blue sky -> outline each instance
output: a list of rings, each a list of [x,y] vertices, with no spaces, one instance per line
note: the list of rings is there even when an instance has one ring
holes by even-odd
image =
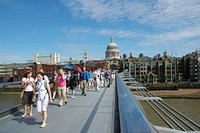
[[[83,50],[87,48],[88,54],[90,59],[104,59],[105,50],[110,40],[110,36],[114,34],[114,40],[118,45],[121,55],[125,52],[128,56],[131,51],[133,56],[137,56],[141,53],[151,57],[159,53],[162,54],[165,50],[170,55],[182,56],[188,53],[200,48],[200,0],[116,0],[0,0],[0,63],[24,62],[27,60],[33,59],[33,54],[37,52],[41,54],[49,54],[53,52],[57,52],[61,54],[61,61],[69,60],[70,55],[74,59],[83,59]]]

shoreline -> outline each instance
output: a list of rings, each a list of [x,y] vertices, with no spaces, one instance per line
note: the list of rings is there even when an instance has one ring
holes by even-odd
[[[165,96],[158,96],[161,97],[163,99],[200,99],[200,96],[190,95],[185,95],[177,96],[167,95]]]
[[[200,89],[180,89],[176,90],[151,90],[150,92],[154,95],[162,98],[175,99],[200,99]],[[137,91],[133,90],[131,90],[132,94],[136,95],[138,94]]]
[[[15,94],[19,95],[22,93],[20,92],[1,92],[0,94],[4,94],[2,95],[7,94],[14,94],[17,95]]]

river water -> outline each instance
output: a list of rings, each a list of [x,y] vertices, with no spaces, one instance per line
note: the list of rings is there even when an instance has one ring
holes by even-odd
[[[167,98],[162,100],[164,100],[164,101],[174,108],[188,117],[192,120],[200,125],[200,99],[171,99]],[[164,122],[156,113],[145,101],[140,101],[139,103],[141,104],[146,115],[148,120],[154,125],[166,127],[168,127]],[[179,129],[175,124],[171,123],[175,128],[175,129]],[[164,116],[164,115],[157,107],[156,109]],[[171,115],[170,116],[173,118],[177,121],[176,118]],[[165,118],[170,121],[166,116]],[[169,113],[165,110],[169,115],[170,113]],[[190,129],[185,128],[188,130]]]
[[[22,102],[21,101],[20,94],[13,93],[15,94],[0,94],[0,110],[2,110],[13,106],[14,105],[21,104]]]

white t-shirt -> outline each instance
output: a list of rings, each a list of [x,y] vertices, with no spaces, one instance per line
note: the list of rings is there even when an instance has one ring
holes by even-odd
[[[95,71],[96,79],[99,79],[100,77],[100,71]]]
[[[33,86],[31,82],[34,82],[34,78],[30,77],[31,78],[27,78],[23,77],[22,79],[22,83],[23,81],[26,85],[27,82],[29,84],[25,86],[24,91],[33,91]]]
[[[115,74],[113,72],[112,77],[114,80],[115,78]]]
[[[38,98],[40,99],[44,99],[45,98],[45,94],[48,98],[47,89],[46,87],[45,89],[45,82],[43,79],[41,82],[37,82],[36,85],[36,89],[38,93]]]
[[[50,82],[48,77],[45,75],[44,74],[44,79],[49,85],[49,81]],[[35,84],[38,80],[38,79],[36,76],[35,80]]]

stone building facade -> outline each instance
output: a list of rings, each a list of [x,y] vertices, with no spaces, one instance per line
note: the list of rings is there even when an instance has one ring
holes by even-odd
[[[120,71],[123,71],[124,69],[128,69],[130,75],[131,75],[137,80],[141,82],[153,82],[151,83],[160,82],[178,82],[183,81],[200,82],[200,51],[196,51],[181,57],[172,57],[168,55],[167,56],[167,52],[163,52],[163,56],[160,56],[160,54],[157,55],[152,58],[151,57],[143,56],[143,54],[140,54],[139,57],[133,57],[131,52],[129,57],[127,58],[122,58],[120,61]]]
[[[160,82],[175,82],[177,79],[177,66],[179,62],[178,62],[176,58],[172,58],[172,57],[167,55],[167,52],[165,52],[164,51],[163,56],[157,55],[154,57],[153,58],[141,55],[139,56],[141,57],[133,57],[131,52],[129,57],[126,59],[122,59],[121,61],[121,65],[120,65],[122,70],[127,69],[128,69],[130,75],[131,75],[137,80],[141,82],[153,82],[151,83]]]
[[[60,62],[60,55],[59,54],[54,52],[54,53],[48,55],[44,55],[38,54],[39,53],[34,54],[34,62],[36,62],[42,64],[56,64]]]

